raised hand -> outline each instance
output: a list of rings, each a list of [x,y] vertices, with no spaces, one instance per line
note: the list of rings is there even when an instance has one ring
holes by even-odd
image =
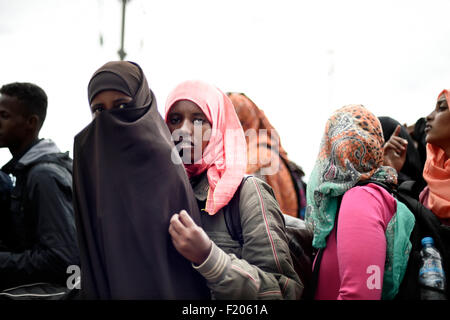
[[[405,162],[406,158],[406,153],[407,149],[408,141],[398,136],[401,129],[401,125],[397,125],[396,129],[384,146],[384,165],[391,166],[399,172],[402,168]]]
[[[190,261],[198,265],[202,264],[208,256],[211,250],[212,242],[203,229],[196,224],[185,210],[181,210],[179,214],[174,214],[170,220],[169,232],[172,238],[173,243],[178,252]]]

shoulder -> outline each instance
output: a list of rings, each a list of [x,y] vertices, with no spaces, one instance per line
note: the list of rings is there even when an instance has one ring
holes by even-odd
[[[261,213],[282,218],[282,213],[277,200],[270,185],[256,177],[250,176],[245,181],[241,188],[239,205],[242,216],[249,215],[259,214]]]
[[[246,200],[252,199],[255,201],[259,200],[265,202],[269,201],[270,202],[274,200],[276,201],[272,187],[267,183],[261,179],[257,177],[253,176],[247,176],[243,184],[240,191],[240,198]]]
[[[386,219],[390,219],[390,218],[397,208],[397,204],[395,198],[386,190],[382,187],[371,183],[364,186],[356,186],[347,191],[344,195],[342,199],[341,207],[346,208],[351,208],[369,214],[377,214],[382,216]]]
[[[382,187],[372,183],[367,184],[369,185],[360,186],[356,186],[350,189],[344,194],[343,199],[350,200],[357,200],[361,198],[365,200],[376,201],[384,203],[385,202],[395,202],[395,198],[385,189]]]
[[[59,183],[70,184],[72,183],[72,175],[66,168],[59,164],[52,162],[39,162],[31,167],[28,173],[28,179],[27,179],[30,184],[39,184],[46,183],[48,184],[54,181],[58,181]]]
[[[243,178],[245,179],[245,180],[242,186],[241,191],[241,195],[247,193],[251,193],[256,191],[267,192],[273,194],[273,190],[271,186],[263,179],[258,176],[250,175]]]

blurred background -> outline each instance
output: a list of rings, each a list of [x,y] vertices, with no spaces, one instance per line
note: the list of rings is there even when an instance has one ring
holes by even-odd
[[[125,2],[124,59],[137,62],[144,70],[162,113],[167,95],[179,82],[189,79],[200,79],[216,85],[223,91],[244,92],[263,110],[280,135],[281,141],[290,158],[303,167],[307,179],[313,167],[326,120],[332,111],[344,105],[354,103],[363,104],[377,116],[390,116],[402,123],[411,124],[430,113],[441,90],[450,87],[450,30],[449,22],[450,1],[446,0],[388,0],[369,1],[359,0],[276,0],[188,0],[76,0],[0,0],[0,85],[16,81],[36,83],[45,90],[49,98],[47,118],[40,137],[52,138],[63,151],[73,151],[73,137],[91,121],[87,97],[87,84],[94,71],[109,60],[120,60],[118,52],[121,46],[123,3]],[[0,166],[12,157],[7,149],[0,149]]]

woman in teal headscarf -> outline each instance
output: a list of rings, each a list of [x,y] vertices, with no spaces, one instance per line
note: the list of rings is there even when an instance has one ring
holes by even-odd
[[[372,183],[362,186],[356,186],[357,183],[368,179],[390,185],[398,183],[396,169],[383,165],[390,162],[385,156],[383,136],[380,121],[362,105],[348,105],[338,110],[328,119],[319,154],[308,184],[307,195],[308,204],[306,220],[314,232],[313,246],[322,250],[315,299],[389,299],[396,295],[407,264],[410,247],[409,236],[414,225],[414,216],[403,204],[397,202],[384,188]]]

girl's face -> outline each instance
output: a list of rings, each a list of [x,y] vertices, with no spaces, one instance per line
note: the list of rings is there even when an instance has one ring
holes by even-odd
[[[426,125],[425,129],[426,137],[426,141],[447,151],[450,147],[450,112],[447,100],[446,100],[444,92],[439,98],[436,105],[435,109],[426,117]]]
[[[206,116],[198,105],[191,101],[187,100],[180,100],[173,104],[169,111],[166,122],[174,140],[176,146],[185,165],[186,164],[192,164],[202,159],[203,152],[208,144],[211,136],[211,125]]]
[[[119,91],[113,90],[107,90],[99,93],[94,97],[91,103],[91,111],[94,118],[103,111],[106,110],[125,108],[129,106],[133,99],[129,96]]]

